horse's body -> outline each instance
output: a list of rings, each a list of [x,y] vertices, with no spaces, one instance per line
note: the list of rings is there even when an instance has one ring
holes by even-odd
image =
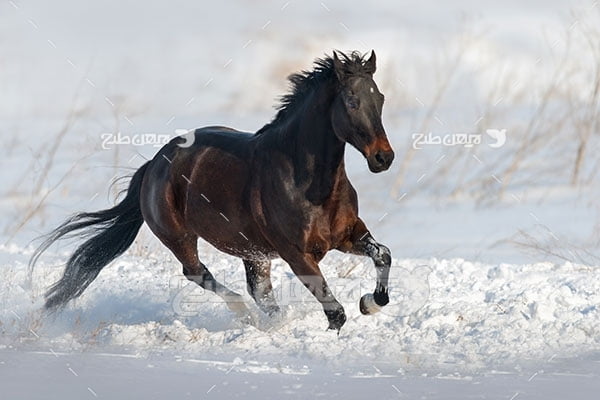
[[[160,151],[145,172],[140,198],[153,200],[141,203],[144,220],[161,240],[168,241],[190,235],[200,236],[219,249],[232,255],[254,261],[261,261],[280,257],[281,246],[296,246],[302,242],[304,252],[322,255],[331,249],[337,248],[346,241],[358,219],[357,195],[345,174],[343,163],[332,159],[337,165],[331,177],[321,176],[316,170],[306,171],[307,176],[299,188],[289,184],[295,180],[293,160],[285,154],[286,143],[281,150],[276,147],[279,141],[275,142],[264,136],[245,133],[222,127],[206,127],[195,130],[193,144],[189,147],[180,147],[182,140],[175,140]],[[303,197],[309,185],[320,185],[320,179],[331,179],[330,186],[323,185],[325,193],[316,193],[320,197],[316,205]],[[318,237],[305,237],[307,232],[319,233]],[[274,243],[285,237],[290,239],[288,243]]]
[[[331,328],[339,330],[346,320],[343,308],[335,299],[319,269],[318,262],[331,249],[371,256],[379,274],[374,295],[362,296],[360,307],[364,314],[373,313],[388,302],[387,279],[391,258],[388,248],[374,241],[365,225],[359,218],[357,195],[345,173],[344,160],[345,143],[350,142],[368,158],[370,169],[375,172],[387,169],[394,158],[380,120],[383,99],[370,77],[375,69],[375,55],[366,62],[354,53],[342,63],[336,56],[319,61],[314,72],[291,76],[295,91],[284,99],[284,104],[275,119],[253,135],[224,127],[207,127],[173,140],[134,174],[126,198],[112,209],[78,215],[56,229],[41,247],[34,259],[54,241],[72,231],[100,225],[104,228],[80,247],[70,259],[64,276],[48,293],[47,308],[60,306],[81,293],[105,265],[124,251],[134,239],[142,223],[146,222],[155,235],[170,249],[182,264],[186,277],[223,297],[233,311],[244,312],[245,308],[238,295],[216,281],[197,255],[197,239],[201,237],[220,250],[243,259],[250,293],[263,311],[272,315],[278,311],[270,279],[270,259],[282,257],[303,283],[322,304]]]

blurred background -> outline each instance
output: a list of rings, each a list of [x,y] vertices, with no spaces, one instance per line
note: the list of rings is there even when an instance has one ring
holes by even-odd
[[[458,257],[495,263],[554,260],[597,265],[598,213],[600,46],[600,8],[596,1],[518,1],[488,2],[463,0],[452,2],[408,1],[349,2],[339,1],[276,1],[242,0],[215,2],[163,1],[106,1],[93,3],[62,0],[52,2],[11,0],[0,3],[0,180],[0,240],[3,248],[24,247],[75,211],[107,208],[125,183],[110,184],[117,177],[130,174],[159,149],[151,145],[114,145],[103,149],[102,134],[175,134],[176,130],[218,124],[255,132],[273,117],[279,96],[287,92],[287,75],[311,67],[314,59],[337,50],[377,51],[378,68],[375,79],[386,98],[383,119],[397,158],[390,171],[372,176],[357,151],[347,148],[348,172],[359,193],[361,214],[376,237],[401,258]],[[433,144],[414,149],[415,133],[443,136],[466,133],[481,135],[481,144],[472,146]],[[486,130],[506,130],[506,144],[495,149]],[[162,248],[147,231],[138,240],[138,246]]]

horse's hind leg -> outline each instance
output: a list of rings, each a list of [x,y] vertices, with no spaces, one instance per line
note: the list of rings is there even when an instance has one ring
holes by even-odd
[[[249,311],[244,302],[242,296],[232,291],[217,281],[204,264],[199,261],[197,250],[197,238],[192,238],[171,242],[163,240],[163,242],[173,253],[182,264],[183,268],[183,272],[187,279],[196,283],[203,288],[211,291],[218,295],[223,299],[230,310],[241,316],[245,317],[249,315]]]
[[[269,260],[256,261],[244,259],[243,260],[246,272],[247,288],[249,293],[262,311],[270,316],[272,316],[279,312],[279,307],[276,302],[272,289],[272,285],[270,277],[271,264]]]

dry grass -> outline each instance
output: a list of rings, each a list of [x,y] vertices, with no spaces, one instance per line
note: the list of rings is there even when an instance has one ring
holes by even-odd
[[[408,185],[406,178],[408,174],[419,176],[423,170],[427,170],[427,178],[420,184],[410,188],[411,193],[422,190],[434,191],[442,197],[468,195],[485,205],[505,198],[507,193],[522,188],[540,187],[547,184],[570,185],[575,188],[582,184],[589,185],[597,175],[598,159],[590,157],[591,149],[598,145],[598,121],[600,110],[600,29],[596,28],[600,18],[593,15],[579,17],[580,24],[565,30],[560,46],[548,43],[548,52],[552,54],[544,59],[545,72],[551,66],[551,75],[544,81],[538,75],[538,68],[532,68],[531,77],[518,78],[505,71],[498,73],[497,79],[490,87],[486,99],[479,105],[474,105],[474,115],[480,116],[474,133],[484,133],[486,128],[507,129],[507,144],[502,148],[492,150],[483,145],[470,148],[458,147],[444,147],[439,150],[444,153],[443,163],[432,163],[431,155],[419,158],[409,139],[397,153],[404,154],[392,188],[392,197],[397,198],[401,187]],[[453,99],[445,98],[454,78],[462,68],[461,62],[471,43],[466,39],[463,46],[458,46],[454,57],[448,57],[438,81],[437,89],[415,132],[426,133],[433,129],[436,113],[452,104]],[[481,67],[490,71],[490,76],[498,67],[493,64]],[[463,130],[473,132],[472,126]],[[579,57],[587,53],[590,57]]]

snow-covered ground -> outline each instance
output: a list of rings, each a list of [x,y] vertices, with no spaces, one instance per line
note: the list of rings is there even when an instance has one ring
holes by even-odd
[[[489,197],[483,203],[469,191],[448,195],[463,176],[488,174],[493,190],[505,179],[496,160],[514,154],[524,131],[508,130],[506,146],[499,150],[428,147],[413,154],[401,184],[398,177],[412,145],[411,133],[423,128],[438,134],[523,126],[536,110],[545,84],[552,80],[557,56],[566,46],[561,32],[576,33],[599,8],[593,1],[418,2],[266,1],[237,0],[210,5],[183,1],[139,3],[108,0],[94,5],[70,0],[51,2],[14,0],[0,3],[0,135],[0,216],[0,398],[248,398],[317,397],[360,398],[376,395],[386,398],[593,398],[600,388],[600,261],[595,255],[600,230],[597,178],[571,186],[562,174],[571,142],[560,143],[540,158],[523,163],[501,197]],[[221,123],[252,132],[271,118],[276,96],[284,94],[286,74],[310,67],[311,60],[334,48],[377,51],[379,68],[375,78],[387,98],[383,119],[398,159],[389,172],[372,176],[358,152],[348,149],[347,168],[360,196],[361,215],[378,240],[392,248],[391,304],[376,316],[360,316],[357,299],[375,283],[370,260],[331,252],[322,263],[322,270],[350,318],[338,336],[329,331],[321,309],[280,260],[273,264],[275,291],[286,313],[274,321],[262,316],[247,295],[241,262],[199,243],[201,258],[217,278],[244,295],[253,315],[250,321],[238,321],[219,299],[186,282],[174,257],[144,228],[129,252],[106,268],[80,299],[54,318],[40,313],[44,290],[58,278],[74,243],[63,243],[51,249],[32,272],[26,267],[37,238],[76,211],[106,208],[120,187],[108,188],[114,177],[129,174],[158,149],[150,145],[101,147],[104,132],[174,134],[175,129]],[[494,98],[495,82],[508,76],[527,89],[527,97]],[[435,96],[461,45],[463,55],[441,100]],[[489,103],[499,111],[491,125],[474,124]],[[570,84],[573,102],[584,93],[576,73]],[[550,168],[550,174],[530,176],[537,161]],[[429,105],[438,101],[430,126],[422,127]],[[568,66],[590,55],[584,52],[566,60]],[[449,169],[462,153],[461,170]],[[591,159],[597,154],[598,141],[590,143]],[[595,163],[582,168],[593,177]]]
[[[68,394],[78,398],[86,395],[87,388],[105,398],[123,398],[133,391],[161,399],[170,392],[175,398],[210,393],[215,396],[275,398],[284,393],[304,398],[306,392],[343,397],[361,398],[372,393],[413,398],[417,393],[426,398],[462,398],[487,394],[491,398],[509,398],[516,393],[527,394],[529,398],[546,398],[576,389],[591,396],[599,387],[599,335],[600,270],[592,267],[568,263],[504,264],[491,265],[457,259],[395,259],[392,275],[391,306],[378,315],[366,317],[359,313],[357,304],[360,297],[374,282],[371,263],[339,255],[328,256],[322,267],[339,299],[345,305],[349,318],[339,335],[325,329],[327,323],[319,307],[282,262],[274,264],[275,293],[286,312],[277,322],[264,318],[245,294],[255,319],[250,323],[237,320],[220,300],[184,280],[170,254],[158,252],[141,256],[127,255],[105,270],[83,296],[55,319],[39,315],[42,286],[56,279],[61,271],[52,263],[41,263],[30,282],[26,262],[30,252],[16,247],[2,247],[1,281],[9,283],[0,295],[2,303],[0,351],[3,388],[16,397],[34,395],[37,389],[24,383],[35,376],[55,399]],[[245,284],[240,262],[212,251],[206,261],[221,280],[242,294]]]
[[[523,398],[532,399],[552,399],[556,398],[595,399],[600,385],[597,372],[600,357],[581,359],[575,361],[555,358],[543,365],[543,369],[532,368],[526,371],[491,370],[475,375],[415,373],[402,375],[398,373],[393,365],[371,365],[354,363],[353,371],[310,362],[295,369],[280,361],[266,363],[242,358],[226,359],[195,359],[184,355],[141,357],[120,353],[84,353],[68,354],[46,351],[19,352],[0,351],[3,362],[0,366],[3,375],[2,398],[37,398],[62,400],[68,398],[95,398],[126,399],[135,398],[158,399],[173,398],[177,399],[194,398],[277,399],[285,398],[304,399],[308,396],[337,399],[359,399],[372,397],[419,399],[461,399],[472,398],[499,399]]]

